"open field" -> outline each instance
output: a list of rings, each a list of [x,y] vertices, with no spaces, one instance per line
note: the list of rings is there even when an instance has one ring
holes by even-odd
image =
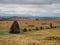
[[[28,31],[23,33],[22,31],[20,34],[9,34],[9,30],[13,22],[14,21],[0,21],[0,45],[60,45],[60,20],[58,19],[59,20],[55,19],[56,20],[49,19],[43,20],[45,19],[40,20],[30,19],[20,19],[22,20],[18,21],[20,28],[21,29],[25,28],[29,29],[33,29],[32,30],[33,31]],[[38,27],[39,29],[41,26],[45,28],[50,26],[50,22],[51,24],[52,22],[53,26],[57,26],[57,28],[46,29],[38,30],[33,30],[34,28]],[[59,27],[58,28],[58,26],[59,26]]]
[[[26,32],[23,34],[10,34],[6,35],[8,34],[4,35],[0,35],[0,45],[60,45],[60,28],[55,28],[57,29],[53,29],[41,30],[36,31]]]
[[[52,23],[54,27],[55,26],[59,26],[60,24],[60,19],[42,19],[38,20],[34,19],[20,19],[18,22],[21,29],[25,28],[30,29],[31,29],[42,26],[46,28],[47,27],[49,27],[50,23]],[[14,21],[0,21],[0,30],[7,30],[5,29],[9,30],[13,22]]]

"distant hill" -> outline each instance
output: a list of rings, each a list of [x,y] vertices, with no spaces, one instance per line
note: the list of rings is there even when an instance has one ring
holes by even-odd
[[[60,17],[45,17],[33,16],[24,16],[26,17],[22,16],[24,17],[16,16],[0,16],[0,21],[7,20],[18,20],[31,18],[38,19],[60,19]]]

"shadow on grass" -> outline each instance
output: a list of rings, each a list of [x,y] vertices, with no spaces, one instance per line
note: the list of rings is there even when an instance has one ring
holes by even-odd
[[[9,33],[9,30],[0,30],[0,35],[10,35],[12,33]],[[17,34],[28,34],[34,31],[29,31],[25,32],[21,31],[21,32]]]
[[[0,30],[0,35],[4,35],[9,34],[9,31],[7,30]]]

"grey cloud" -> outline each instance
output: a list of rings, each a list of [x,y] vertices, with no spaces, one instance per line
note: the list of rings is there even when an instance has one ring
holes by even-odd
[[[5,3],[9,4],[7,3],[12,4],[51,4],[56,3],[60,3],[60,0],[0,0],[0,3]]]
[[[49,16],[50,15],[50,16],[55,16],[56,15],[57,16],[57,15],[60,15],[60,0],[0,0],[0,14],[2,12],[2,13],[7,13],[8,14],[8,13],[15,13],[18,14],[22,12],[19,12],[19,9],[20,9],[20,11],[21,11],[21,8],[27,8],[24,10],[24,9],[22,9],[22,11],[24,11],[24,15],[25,13],[28,14],[28,13],[32,15],[40,15],[40,16],[43,15],[44,16],[45,15],[45,16],[48,15]],[[5,10],[9,9],[8,11]],[[36,4],[35,6],[34,4]],[[15,9],[17,9],[16,11]],[[26,11],[26,10],[28,10]],[[11,4],[11,5],[10,4]],[[30,5],[29,5],[30,4]],[[5,9],[6,8],[6,9]],[[11,9],[12,9],[12,10]],[[14,10],[13,10],[14,9]],[[2,11],[1,11],[2,10]],[[23,13],[23,12],[22,13]]]

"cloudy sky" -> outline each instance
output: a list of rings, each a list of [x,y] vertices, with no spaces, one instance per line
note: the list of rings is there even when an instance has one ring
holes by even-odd
[[[13,16],[11,15],[20,16],[52,16],[59,17],[60,15],[60,0],[0,0],[0,16]]]

